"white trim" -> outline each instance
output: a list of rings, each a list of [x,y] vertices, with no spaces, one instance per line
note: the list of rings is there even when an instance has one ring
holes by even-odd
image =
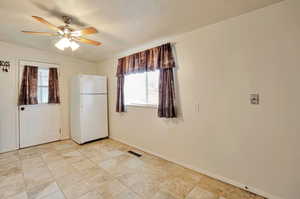
[[[214,173],[212,173],[206,170],[186,164],[180,161],[177,161],[173,159],[168,158],[162,155],[140,147],[132,144],[130,144],[125,141],[121,139],[112,137],[110,135],[110,139],[112,139],[131,146],[143,151],[161,158],[174,163],[180,165],[184,167],[198,172],[221,181],[232,185],[238,187],[242,189],[259,195],[267,198],[268,199],[284,199],[280,197],[273,195],[262,190],[258,189],[254,187],[249,187],[249,186],[242,183],[222,176]],[[245,189],[246,185],[248,189]]]
[[[29,65],[34,66],[36,66],[42,68],[50,68],[52,67],[59,68],[59,65],[54,63],[50,63],[37,61],[29,60],[20,59],[19,62],[19,66]]]
[[[134,108],[148,108],[157,109],[158,107],[158,105],[150,104],[128,104],[124,106],[127,106],[125,107]]]

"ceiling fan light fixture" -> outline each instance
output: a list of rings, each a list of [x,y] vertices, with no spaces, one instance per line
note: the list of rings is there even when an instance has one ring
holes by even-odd
[[[70,44],[70,46],[72,50],[73,51],[77,50],[80,46],[79,44],[73,41],[71,41]]]
[[[57,48],[63,51],[64,49],[70,47],[71,44],[69,43],[71,43],[68,38],[63,38],[59,40],[55,45]]]

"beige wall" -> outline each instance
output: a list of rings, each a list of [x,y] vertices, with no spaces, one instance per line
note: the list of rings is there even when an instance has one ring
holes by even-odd
[[[300,104],[300,8],[300,0],[288,0],[271,6],[182,35],[150,43],[135,49],[121,53],[124,55],[156,45],[165,41],[175,42],[178,65],[177,78],[178,88],[177,97],[181,108],[182,116],[175,120],[159,119],[156,115],[156,110],[149,108],[137,108],[129,107],[127,113],[119,114],[115,112],[116,90],[116,58],[105,60],[99,64],[99,73],[108,76],[109,80],[110,126],[110,136],[164,157],[231,183],[241,186],[245,185],[249,186],[250,190],[272,198],[299,199],[300,175],[298,171],[300,167],[300,124],[299,120]],[[249,104],[249,94],[257,92],[261,95],[261,104],[257,106]]]
[[[30,48],[23,47],[11,44],[0,42],[0,60],[9,60],[11,63],[11,72],[5,73],[0,72],[0,144],[0,152],[16,149],[18,144],[18,118],[17,103],[18,91],[17,87],[18,83],[18,63],[20,59],[45,62],[60,64],[61,93],[62,107],[61,117],[62,129],[62,139],[68,138],[70,130],[69,127],[69,82],[71,77],[76,74],[80,73],[95,74],[97,70],[97,65],[95,64],[83,61],[70,57],[63,56],[56,54]]]

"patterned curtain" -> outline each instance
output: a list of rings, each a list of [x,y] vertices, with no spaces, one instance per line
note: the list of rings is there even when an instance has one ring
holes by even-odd
[[[128,74],[145,72],[149,71],[160,70],[160,78],[159,83],[160,87],[159,98],[159,105],[158,116],[168,118],[172,117],[176,117],[175,108],[175,93],[174,86],[173,69],[175,66],[175,62],[173,57],[171,44],[169,43],[163,45],[130,55],[119,59],[118,62],[117,72],[116,76],[118,77],[117,100],[116,112],[125,112],[124,97],[124,76]]]
[[[49,76],[48,99],[48,103],[60,104],[59,86],[58,72],[57,68],[49,68]]]
[[[32,66],[24,66],[24,68],[21,86],[19,98],[19,105],[29,105],[38,104],[37,95],[37,89],[38,71],[38,67]]]
[[[124,76],[118,76],[117,83],[117,97],[116,112],[125,112],[124,97]]]
[[[173,68],[170,68],[166,69],[162,69],[160,70],[159,83],[159,96],[158,115],[159,117],[168,118],[175,118],[176,116],[175,103],[175,90],[174,79]]]

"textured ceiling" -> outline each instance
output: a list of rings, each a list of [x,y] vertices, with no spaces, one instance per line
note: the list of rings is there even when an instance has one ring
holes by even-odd
[[[282,0],[42,0],[0,0],[0,21],[1,25],[0,34],[0,40],[4,41],[72,56],[91,61],[98,61],[112,54],[128,49],[146,42],[173,35],[185,32],[232,17],[281,1]],[[71,52],[70,50],[60,51],[55,48],[53,44],[57,41],[57,38],[44,36],[34,36],[21,33],[20,30],[49,31],[47,27],[31,18],[32,15],[40,16],[52,23],[56,25],[63,25],[61,15],[68,15],[74,18],[74,28],[82,28],[88,26],[94,26],[100,33],[86,37],[97,40],[103,43],[100,47],[96,47],[84,44],[75,52]]]

